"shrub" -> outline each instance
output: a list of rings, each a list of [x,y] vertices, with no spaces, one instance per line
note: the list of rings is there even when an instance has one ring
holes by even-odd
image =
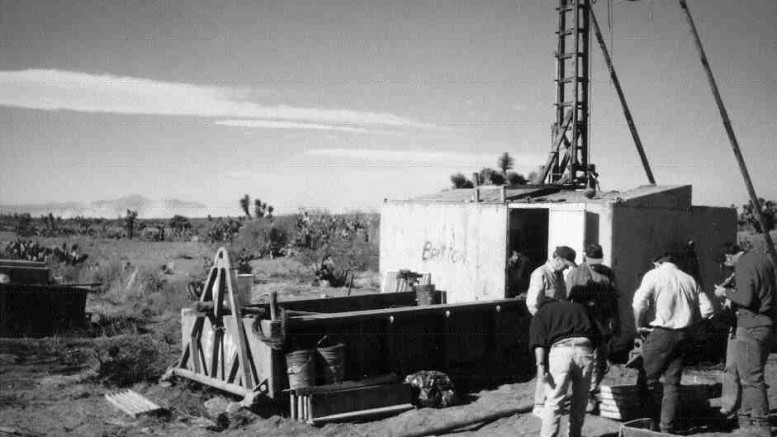
[[[760,233],[762,233],[761,225],[757,218],[755,211],[755,206],[751,200],[740,208],[738,219],[739,228],[743,230],[751,230]],[[759,197],[759,202],[764,220],[768,230],[774,229],[777,222],[777,203]]]
[[[333,278],[336,286],[339,282],[345,282],[345,277],[349,271],[362,270],[377,268],[378,249],[374,237],[371,226],[376,226],[376,221],[364,214],[358,213],[339,215],[333,215],[327,212],[317,211],[304,211],[297,215],[297,233],[294,244],[297,255],[302,262],[313,266],[318,276],[325,275],[330,282]]]
[[[122,336],[100,338],[95,340],[95,352],[99,364],[98,376],[102,381],[120,386],[125,386],[144,381],[149,382],[158,380],[165,371],[169,364],[169,346],[166,342],[156,339],[150,335],[120,335]]]
[[[241,227],[231,251],[239,256],[247,256],[255,258],[260,258],[266,256],[274,257],[283,255],[289,240],[287,230],[270,221],[264,220],[249,221]]]
[[[220,217],[214,220],[209,220],[206,229],[206,241],[213,243],[230,243],[235,240],[243,224],[242,221],[230,218],[224,219]]]

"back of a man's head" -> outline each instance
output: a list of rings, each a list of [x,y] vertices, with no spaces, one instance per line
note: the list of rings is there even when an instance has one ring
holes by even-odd
[[[655,258],[653,262],[659,265],[666,263],[677,264],[679,261],[679,255],[675,252],[664,252],[663,254]]]

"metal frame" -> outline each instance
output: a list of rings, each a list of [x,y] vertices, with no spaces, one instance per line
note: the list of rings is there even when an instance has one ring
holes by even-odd
[[[590,66],[589,62],[590,46],[590,0],[559,0],[558,13],[558,44],[556,54],[556,100],[555,104],[556,120],[553,126],[551,152],[543,171],[543,182],[584,187],[591,183],[593,168],[589,164],[589,86]],[[569,139],[566,132],[570,133]]]

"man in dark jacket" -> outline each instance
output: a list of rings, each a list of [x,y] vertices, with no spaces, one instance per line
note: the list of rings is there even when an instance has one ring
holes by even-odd
[[[532,319],[530,326],[530,349],[534,351],[538,370],[538,377],[543,382],[546,398],[542,414],[541,437],[557,437],[559,433],[559,425],[562,406],[571,387],[571,392],[569,413],[569,437],[580,437],[584,421],[587,395],[591,380],[593,361],[593,350],[598,340],[597,331],[590,319],[585,305],[581,304],[573,292],[569,297],[570,301],[544,300]]]
[[[774,267],[766,254],[753,250],[745,252],[733,244],[727,251],[725,264],[735,267],[736,288],[716,287],[715,294],[719,297],[724,297],[730,300],[736,309],[737,328],[733,339],[734,361],[741,388],[741,406],[738,411],[740,427],[749,428],[750,435],[771,436],[769,421],[769,408],[764,373],[765,364],[769,354],[774,332],[773,326],[777,308],[775,300],[776,295],[775,272]],[[736,409],[736,402],[729,408]],[[725,411],[731,414],[735,411]]]
[[[607,266],[603,264],[603,251],[601,245],[593,243],[586,247],[583,261],[578,267],[571,269],[566,278],[566,283],[571,294],[577,294],[585,299],[588,303],[587,307],[593,322],[599,330],[601,338],[594,352],[595,360],[592,380],[586,412],[594,412],[597,408],[595,395],[608,369],[608,360],[612,338],[620,335],[620,319],[618,303],[618,293],[613,271]]]

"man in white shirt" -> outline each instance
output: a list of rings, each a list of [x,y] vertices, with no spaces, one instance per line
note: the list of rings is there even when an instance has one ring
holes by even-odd
[[[534,316],[543,302],[549,300],[566,300],[567,294],[563,273],[567,268],[577,266],[575,262],[576,253],[572,248],[565,246],[560,246],[555,249],[551,258],[544,264],[533,271],[530,277],[529,287],[527,292],[526,303],[529,313]],[[545,390],[542,378],[538,375],[536,387],[533,414],[541,418],[545,400]]]
[[[648,403],[659,388],[659,378],[663,377],[663,394],[659,416],[654,405],[648,405],[652,410],[650,415],[654,418],[660,417],[660,431],[668,434],[674,433],[674,423],[679,405],[679,389],[683,366],[683,351],[687,349],[691,339],[691,329],[699,323],[702,317],[707,318],[713,314],[713,306],[708,296],[702,292],[695,279],[677,267],[678,257],[673,254],[665,254],[654,262],[655,268],[645,274],[640,285],[633,298],[633,308],[637,332],[649,332],[642,348],[642,355],[645,374],[645,382],[649,391]],[[649,322],[644,319],[651,307],[655,313],[655,318]]]

